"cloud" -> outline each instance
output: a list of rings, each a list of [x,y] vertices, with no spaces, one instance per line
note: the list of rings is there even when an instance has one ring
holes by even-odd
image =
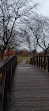
[[[39,4],[39,6],[37,12],[42,15],[45,16],[49,17],[49,0],[34,0],[34,2],[38,2]]]

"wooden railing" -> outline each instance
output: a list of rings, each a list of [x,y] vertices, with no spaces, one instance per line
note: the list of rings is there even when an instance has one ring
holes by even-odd
[[[14,54],[14,56],[11,56],[7,59],[1,62],[0,63],[0,111],[6,110],[5,109],[6,107],[8,102],[10,89],[11,89],[11,85],[14,74],[14,71],[17,64],[17,58]]]
[[[36,65],[39,66],[39,67],[45,69],[43,70],[48,70],[49,73],[49,56],[35,56],[30,59],[30,64]]]

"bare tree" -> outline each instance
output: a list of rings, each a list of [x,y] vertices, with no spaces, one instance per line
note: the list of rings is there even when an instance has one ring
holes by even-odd
[[[33,16],[35,17],[31,17],[27,20],[25,20],[25,22],[30,29],[32,30],[33,34],[32,38],[33,37],[32,39],[34,40],[32,41],[34,45],[32,46],[35,47],[36,50],[36,46],[38,49],[38,46],[43,49],[44,53],[45,54],[46,54],[49,47],[49,19],[45,17],[37,15]]]
[[[3,46],[2,50],[1,51],[3,54],[4,52],[7,48],[7,46],[8,48],[15,35],[15,33],[13,33],[13,32],[16,22],[19,18],[23,19],[23,17],[27,17],[32,13],[33,9],[34,8],[38,5],[37,4],[33,4],[33,6],[30,6],[29,4],[29,0],[13,0],[15,1],[9,0],[0,0],[0,30],[1,28],[0,33],[0,40],[2,40]]]
[[[31,27],[31,31],[32,30],[34,35],[35,37],[35,44],[38,48],[38,46],[43,49],[45,55],[46,53],[47,55],[47,51],[49,47],[49,20],[48,19],[44,17],[39,17],[41,18],[37,18],[35,22],[36,26],[35,24],[35,28],[33,28],[33,31]]]

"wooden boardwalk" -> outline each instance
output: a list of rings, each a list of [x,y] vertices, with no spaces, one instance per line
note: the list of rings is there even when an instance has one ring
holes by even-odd
[[[18,65],[17,66],[15,72],[15,74],[11,90],[10,96],[10,100],[8,104],[8,111],[49,111],[49,74],[48,72],[43,70],[44,69],[39,69],[38,67],[24,63],[26,62],[24,61]]]

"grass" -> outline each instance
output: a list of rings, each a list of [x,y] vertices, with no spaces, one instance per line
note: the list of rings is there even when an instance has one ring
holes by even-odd
[[[23,60],[26,60],[26,64],[30,64],[30,60],[31,56],[26,57],[20,56],[18,56],[17,59],[17,64],[21,63]],[[0,61],[4,60],[8,57],[7,56],[2,59],[0,57]],[[1,72],[0,75],[0,81],[1,83],[2,74]]]
[[[26,59],[26,64],[29,64],[30,62],[30,60],[31,56],[27,56],[29,57],[25,56],[25,57],[21,56],[17,56],[17,64],[21,63],[22,61]],[[5,56],[4,56],[2,60],[0,56],[0,62],[6,59],[7,58],[9,57]]]
[[[21,63],[22,61],[26,59],[26,63],[29,64],[30,62],[30,58],[32,57],[28,56],[29,57],[18,56],[17,59],[17,64]]]
[[[26,59],[26,64],[30,64],[30,59],[28,59],[27,61]]]
[[[8,58],[8,56],[4,56],[2,59],[0,56],[0,62]]]

